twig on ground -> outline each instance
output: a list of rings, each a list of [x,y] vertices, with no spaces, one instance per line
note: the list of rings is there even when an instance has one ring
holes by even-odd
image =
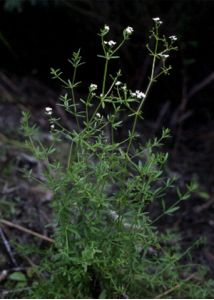
[[[164,297],[172,292],[177,289],[181,287],[183,283],[188,281],[195,277],[195,276],[194,272],[193,274],[191,274],[185,279],[184,280],[181,284],[178,284],[171,288],[167,290],[163,293],[158,295],[158,296],[155,297],[155,299],[159,299],[163,297]]]
[[[18,229],[19,230],[25,232],[29,234],[37,237],[48,242],[53,243],[54,241],[54,240],[48,237],[36,232],[26,228],[20,225],[16,224],[13,223],[4,219],[0,219],[0,223],[1,223],[7,226]]]
[[[187,98],[190,98],[206,86],[211,83],[214,79],[214,72],[212,72],[212,73],[199,83],[194,86],[193,87],[189,92],[187,96],[189,97]]]
[[[170,102],[168,101],[164,103],[161,109],[157,119],[156,120],[154,126],[154,133],[156,133],[156,131],[160,128],[161,128],[162,123],[164,118],[165,117],[167,112],[168,112],[170,106]]]
[[[10,260],[15,267],[19,266],[18,265],[15,258],[13,254],[9,243],[5,235],[3,230],[2,229],[1,227],[0,230],[0,236],[5,249],[8,256]]]
[[[200,213],[205,210],[211,207],[214,203],[214,198],[211,198],[210,200],[201,205],[195,207],[194,210],[195,213]]]
[[[176,111],[173,115],[171,119],[171,126],[176,126],[177,124],[181,124],[183,120],[187,118],[190,114],[191,116],[191,112],[185,112],[187,105],[191,98],[200,91],[208,85],[214,80],[214,72],[213,72],[200,82],[196,84],[188,91],[187,90],[187,82],[185,74],[182,76],[184,76],[182,93],[182,97],[180,105]],[[183,115],[185,114],[185,118]]]

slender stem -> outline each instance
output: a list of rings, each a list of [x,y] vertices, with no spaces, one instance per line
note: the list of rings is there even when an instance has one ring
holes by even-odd
[[[75,95],[73,85],[74,85],[76,76],[76,69],[78,68],[74,67],[74,70],[72,80],[72,87],[71,89],[72,97],[74,105],[75,117],[78,129],[80,129],[80,126],[77,114],[77,106],[76,108],[77,104],[76,106]]]
[[[66,241],[65,240],[66,244],[67,255],[69,255],[69,244],[68,231],[66,227],[65,233],[66,237],[65,235]]]
[[[94,117],[99,110],[103,102],[103,98],[107,95],[109,94],[117,79],[115,79],[109,89],[105,95],[106,85],[107,75],[108,71],[108,67],[109,61],[111,58],[119,49],[123,44],[125,41],[124,39],[114,50],[110,55],[106,50],[103,37],[102,35],[101,38],[102,46],[105,58],[104,74],[103,75],[102,87],[101,100],[94,112],[92,116],[90,121],[93,120]],[[118,79],[118,76],[117,77]]]
[[[106,58],[104,70],[103,80],[102,89],[102,96],[104,96],[105,92],[105,88],[106,84],[107,74],[108,66],[109,58]]]
[[[93,113],[89,121],[89,122],[93,121],[93,120],[95,116],[99,110],[102,103],[100,101]]]
[[[89,111],[90,103],[93,97],[93,92],[89,92],[89,93],[85,102],[84,101],[85,109],[85,115],[86,125],[87,123],[86,127],[90,126],[89,125]]]
[[[102,105],[103,98],[105,93],[106,82],[107,76],[108,66],[109,58],[106,57],[104,71],[103,78],[102,89],[101,100],[98,105],[94,111],[94,113],[93,113],[91,118],[90,121],[93,120],[96,114],[99,110],[101,105]]]
[[[67,170],[69,170],[71,162],[71,160],[73,149],[73,142],[72,140],[70,147],[68,159],[67,166]]]
[[[113,56],[122,46],[126,40],[124,38],[120,43],[114,50],[111,55]]]
[[[112,124],[111,126],[111,139],[113,145],[114,143],[114,130]]]
[[[184,200],[180,199],[178,200],[173,204],[165,211],[161,214],[154,220],[153,219],[152,224],[156,223],[159,219],[161,219],[166,213],[167,215],[167,212],[168,210],[173,208],[177,205],[182,201]]]
[[[113,81],[107,92],[105,93],[105,97],[107,97],[110,93],[115,84],[118,79],[119,76],[117,75]]]
[[[158,37],[156,37],[155,48],[155,50],[153,55],[152,68],[149,83],[145,92],[145,96],[141,101],[135,114],[135,115],[132,128],[130,137],[126,153],[128,154],[134,137],[134,135],[136,128],[138,117],[140,114],[140,112],[145,101],[152,85],[154,81],[154,76],[155,68],[157,57],[158,41],[159,41]]]

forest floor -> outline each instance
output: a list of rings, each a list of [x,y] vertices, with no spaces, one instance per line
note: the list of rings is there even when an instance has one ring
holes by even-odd
[[[55,104],[58,98],[58,94],[39,82],[28,78],[15,78],[11,79],[1,72],[0,74],[0,197],[0,298],[9,298],[14,297],[14,290],[27,289],[26,280],[30,283],[33,266],[40,259],[22,251],[22,246],[26,245],[34,247],[48,247],[52,241],[48,238],[52,233],[51,227],[47,226],[52,220],[51,200],[53,196],[52,192],[46,189],[40,184],[26,178],[22,169],[32,169],[37,178],[42,178],[44,165],[30,154],[25,148],[20,127],[21,111],[28,109],[32,116],[32,122],[36,122],[42,130],[41,139],[50,140],[48,120],[44,113],[44,106],[52,106],[66,125],[69,121],[63,111]],[[179,185],[183,186],[192,179],[196,179],[199,185],[199,191],[193,194],[190,200],[181,203],[180,209],[173,216],[165,218],[158,226],[160,230],[174,229],[179,231],[181,237],[180,242],[184,250],[200,239],[204,242],[193,250],[193,261],[206,266],[210,275],[214,276],[214,172],[214,124],[210,123],[205,125],[183,130],[176,143],[177,136],[173,145],[165,146],[165,150],[170,153],[167,168],[169,176],[177,175],[179,179]],[[148,137],[154,124],[146,122],[145,130]],[[19,274],[14,278],[13,273]],[[19,273],[27,275],[22,277]],[[66,144],[61,146],[66,148]]]

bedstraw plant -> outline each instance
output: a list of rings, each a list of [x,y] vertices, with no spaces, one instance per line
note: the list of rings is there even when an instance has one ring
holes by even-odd
[[[159,150],[163,140],[169,136],[169,130],[163,130],[161,137],[150,140],[145,144],[141,144],[136,129],[138,123],[142,118],[143,103],[147,100],[151,87],[161,75],[168,74],[171,67],[168,62],[170,52],[176,50],[175,43],[176,37],[159,36],[161,22],[159,18],[153,18],[154,24],[147,47],[151,60],[151,71],[145,91],[131,91],[127,84],[122,82],[122,73],[120,69],[113,77],[109,72],[112,62],[119,57],[119,50],[130,38],[133,33],[132,26],[124,29],[121,41],[108,40],[109,26],[105,25],[99,34],[103,53],[97,56],[104,61],[104,69],[101,82],[89,84],[87,96],[81,98],[77,97],[76,90],[80,88],[81,82],[77,81],[78,69],[83,64],[80,51],[74,52],[69,62],[73,68],[73,75],[71,79],[64,79],[61,69],[51,69],[52,78],[59,80],[66,90],[65,94],[60,97],[59,104],[76,123],[72,131],[68,130],[54,113],[53,107],[46,107],[45,111],[50,123],[51,145],[45,146],[37,139],[37,127],[29,125],[30,114],[26,112],[23,113],[22,127],[25,135],[27,145],[38,159],[44,162],[45,168],[43,184],[53,191],[54,195],[52,205],[54,213],[53,228],[54,244],[45,251],[37,272],[40,276],[31,285],[30,297],[41,298],[143,298],[168,296],[196,297],[207,296],[208,288],[200,287],[200,283],[196,282],[191,266],[182,266],[181,261],[187,252],[181,253],[178,246],[171,241],[175,237],[168,232],[160,233],[156,227],[157,220],[167,214],[171,214],[178,209],[177,202],[186,200],[195,186],[191,184],[187,187],[187,191],[183,193],[178,189],[178,199],[173,201],[170,207],[165,200],[166,189],[176,188],[174,180],[164,175],[164,166],[167,160],[167,154]],[[70,145],[66,161],[57,159],[55,153],[60,150],[62,140]],[[123,125],[122,113],[129,117],[131,125],[126,136],[122,138],[118,131]],[[152,217],[148,209],[156,200],[162,208],[161,216]]]

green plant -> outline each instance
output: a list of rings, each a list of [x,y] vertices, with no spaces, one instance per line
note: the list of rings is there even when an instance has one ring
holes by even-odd
[[[131,35],[134,29],[127,27],[123,32],[123,37],[120,43],[105,40],[110,28],[106,24],[100,32],[103,54],[97,57],[104,59],[104,71],[101,86],[92,83],[85,98],[77,99],[75,93],[81,83],[76,80],[77,70],[82,64],[80,51],[74,52],[70,62],[74,70],[72,79],[65,80],[60,69],[50,71],[53,77],[59,80],[67,90],[66,94],[60,97],[60,104],[76,121],[76,128],[71,132],[63,126],[58,118],[54,117],[52,107],[46,107],[46,113],[49,117],[51,132],[53,143],[45,147],[37,138],[38,132],[36,127],[29,125],[30,114],[23,112],[22,128],[27,138],[27,145],[38,159],[44,161],[46,167],[44,184],[54,192],[54,198],[52,204],[55,215],[54,226],[54,243],[48,250],[44,250],[44,257],[38,269],[41,279],[35,279],[29,296],[41,298],[45,297],[56,298],[134,298],[155,297],[167,294],[186,297],[191,297],[209,294],[209,287],[200,290],[200,284],[187,276],[191,270],[191,266],[181,266],[181,260],[187,252],[182,253],[177,245],[172,244],[173,236],[168,233],[159,233],[155,225],[158,219],[166,214],[170,215],[178,209],[178,203],[189,198],[191,192],[195,187],[191,183],[183,194],[178,188],[178,200],[168,206],[164,198],[167,188],[175,188],[173,179],[165,178],[163,170],[168,155],[157,150],[169,135],[169,131],[165,129],[159,139],[155,138],[142,146],[136,132],[136,124],[142,117],[142,108],[152,85],[160,75],[167,74],[171,68],[167,63],[169,52],[175,50],[174,42],[176,37],[160,37],[159,30],[161,23],[160,18],[154,18],[154,27],[151,31],[150,42],[147,46],[152,59],[150,78],[145,92],[131,90],[119,80],[122,75],[120,70],[115,76],[109,75],[109,63],[118,58],[118,51]],[[132,121],[132,125],[125,138],[118,137],[117,130],[124,125],[120,115],[125,112]],[[56,152],[60,150],[60,142],[64,139],[71,145],[66,162],[56,159]],[[162,204],[163,213],[153,220],[149,213],[149,207],[155,200]],[[161,64],[160,72],[156,72],[157,63]],[[104,116],[107,106],[110,113]]]

